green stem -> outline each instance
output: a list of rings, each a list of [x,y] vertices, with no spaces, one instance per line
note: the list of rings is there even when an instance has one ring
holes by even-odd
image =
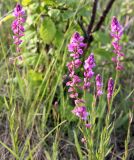
[[[116,73],[114,86],[114,93],[115,91],[118,80],[119,72],[120,71],[116,70]]]

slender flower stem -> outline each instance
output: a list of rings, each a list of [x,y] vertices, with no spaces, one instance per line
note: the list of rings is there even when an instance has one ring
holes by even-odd
[[[115,81],[114,86],[114,93],[115,91],[118,80],[119,72],[120,71],[116,70],[115,80],[114,83]]]
[[[113,41],[112,44],[114,48],[114,51],[113,51],[116,55],[116,57],[114,57],[113,56],[112,61],[116,62],[116,70],[123,70],[124,68],[121,62],[120,61],[121,57],[124,57],[124,53],[122,53],[122,46],[120,45],[120,41],[123,34],[123,28],[119,22],[118,21],[116,17],[113,17],[111,24],[111,36],[113,37]]]
[[[21,37],[25,36],[24,35],[24,30],[25,32],[23,25],[25,21],[24,17],[23,19],[25,12],[20,4],[17,4],[15,8],[14,9],[13,15],[15,16],[15,19],[12,24],[12,30],[14,34],[13,38],[14,40],[14,42],[16,46],[16,51],[19,52],[20,52],[20,48],[19,46],[22,42]]]
[[[118,80],[119,72],[120,71],[116,70],[115,80],[114,80],[113,93],[111,99],[108,103],[108,112],[111,113],[111,108],[113,104],[113,101],[116,88]]]
[[[114,90],[114,82],[111,76],[108,81],[108,86],[107,93],[108,91],[107,95],[108,107],[108,111],[110,114],[111,106],[111,101],[113,96]]]

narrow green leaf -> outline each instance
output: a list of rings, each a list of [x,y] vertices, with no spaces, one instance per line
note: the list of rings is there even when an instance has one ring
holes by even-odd
[[[9,148],[6,144],[1,141],[0,140],[0,144],[8,150],[17,160],[19,160],[19,158],[13,150]]]
[[[79,142],[75,131],[74,130],[74,135],[75,143],[77,150],[80,160],[83,160],[83,156],[81,150]]]

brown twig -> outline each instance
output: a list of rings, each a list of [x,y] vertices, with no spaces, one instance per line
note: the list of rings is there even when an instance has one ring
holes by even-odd
[[[84,34],[84,36],[87,40],[87,33],[85,28],[83,24],[83,19],[81,15],[80,20],[78,20],[78,23],[80,27]]]
[[[95,32],[99,30],[106,17],[110,10],[112,6],[115,1],[116,0],[110,0],[102,14],[102,15],[99,20],[94,29],[93,32]]]
[[[95,21],[96,14],[97,8],[98,0],[94,0],[93,6],[91,19],[89,25],[88,26],[87,33],[89,36],[91,32]]]

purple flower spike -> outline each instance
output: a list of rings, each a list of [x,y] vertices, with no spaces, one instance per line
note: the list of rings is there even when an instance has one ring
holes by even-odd
[[[83,49],[87,46],[83,41],[84,41],[84,37],[80,36],[81,35],[77,32],[75,32],[71,39],[70,44],[68,46],[68,51],[73,53],[69,55],[72,57],[74,58],[72,59],[76,59],[80,57],[80,55],[84,54],[83,53]]]
[[[85,59],[84,70],[84,84],[83,88],[85,89],[89,89],[90,87],[90,79],[93,77],[94,73],[92,69],[93,68],[96,66],[95,62],[94,55],[92,52],[89,57],[88,57],[86,61]]]
[[[112,19],[111,25],[111,29],[112,33],[111,31],[111,36],[117,39],[121,39],[121,37],[123,33],[123,28],[119,22],[118,21],[116,17],[114,16]]]
[[[74,114],[83,120],[87,120],[87,116],[89,115],[87,111],[86,112],[86,107],[84,106],[80,106],[82,107],[75,107],[72,111],[73,115]]]
[[[84,41],[84,37],[80,36],[81,35],[77,32],[75,32],[72,37],[68,46],[68,51],[71,52],[70,57],[71,57],[74,59],[68,63],[67,62],[67,66],[68,68],[70,81],[69,81],[65,84],[70,87],[69,88],[68,91],[70,95],[68,96],[73,99],[75,104],[75,108],[72,111],[73,114],[77,116],[81,119],[83,120],[87,120],[88,112],[86,110],[85,103],[83,99],[79,98],[79,93],[78,95],[77,89],[82,89],[82,87],[80,85],[81,81],[80,77],[76,74],[76,69],[78,69],[81,65],[82,63],[80,59],[79,59],[82,54],[84,53],[83,51],[86,46],[88,46],[82,41]],[[92,68],[95,66],[94,61],[94,57],[92,53],[91,55],[87,62],[91,69],[89,73],[89,68],[88,66],[84,74],[87,79],[86,79],[84,79],[86,87],[89,88],[90,84],[90,82],[86,82],[86,80],[92,77],[94,73],[92,72]]]
[[[116,17],[113,17],[111,24],[111,36],[113,37],[113,41],[112,44],[114,48],[114,51],[113,51],[116,55],[116,57],[112,58],[112,61],[116,62],[116,70],[123,70],[123,67],[120,61],[120,58],[123,57],[124,57],[124,53],[122,53],[122,46],[120,44],[120,40],[123,34],[123,28],[119,22],[118,21]]]
[[[102,78],[99,73],[96,77],[96,86],[97,92],[97,96],[101,96],[103,93],[102,89],[103,85]]]
[[[67,64],[67,66],[68,68],[70,81],[67,82],[66,85],[69,86],[68,92],[70,93],[70,98],[76,99],[77,101],[78,97],[77,88],[80,88],[79,84],[81,81],[81,80],[77,74],[76,76],[76,69],[78,69],[82,63],[80,59],[79,60],[80,55],[84,54],[83,53],[83,49],[87,46],[86,45],[83,41],[84,41],[84,37],[80,36],[81,35],[77,32],[75,32],[72,37],[70,41],[70,44],[68,46],[68,51],[71,52],[70,57],[73,57],[73,60]]]
[[[92,52],[86,61],[85,59],[85,62],[84,69],[94,68],[96,66],[95,62],[94,55]]]
[[[26,13],[25,12],[20,4],[17,4],[15,8],[14,9],[14,16],[17,17],[22,16]]]
[[[20,48],[19,46],[22,42],[22,40],[20,39],[23,35],[24,37],[24,30],[25,32],[23,25],[23,24],[25,21],[25,19],[23,17],[25,13],[25,12],[20,4],[17,4],[14,10],[13,15],[14,15],[16,19],[12,22],[12,26],[11,27],[14,34],[13,39],[14,39],[14,43],[16,46],[16,51],[19,52],[20,52]]]
[[[114,89],[114,81],[111,77],[108,82],[107,96],[108,102],[109,103],[113,95]]]

